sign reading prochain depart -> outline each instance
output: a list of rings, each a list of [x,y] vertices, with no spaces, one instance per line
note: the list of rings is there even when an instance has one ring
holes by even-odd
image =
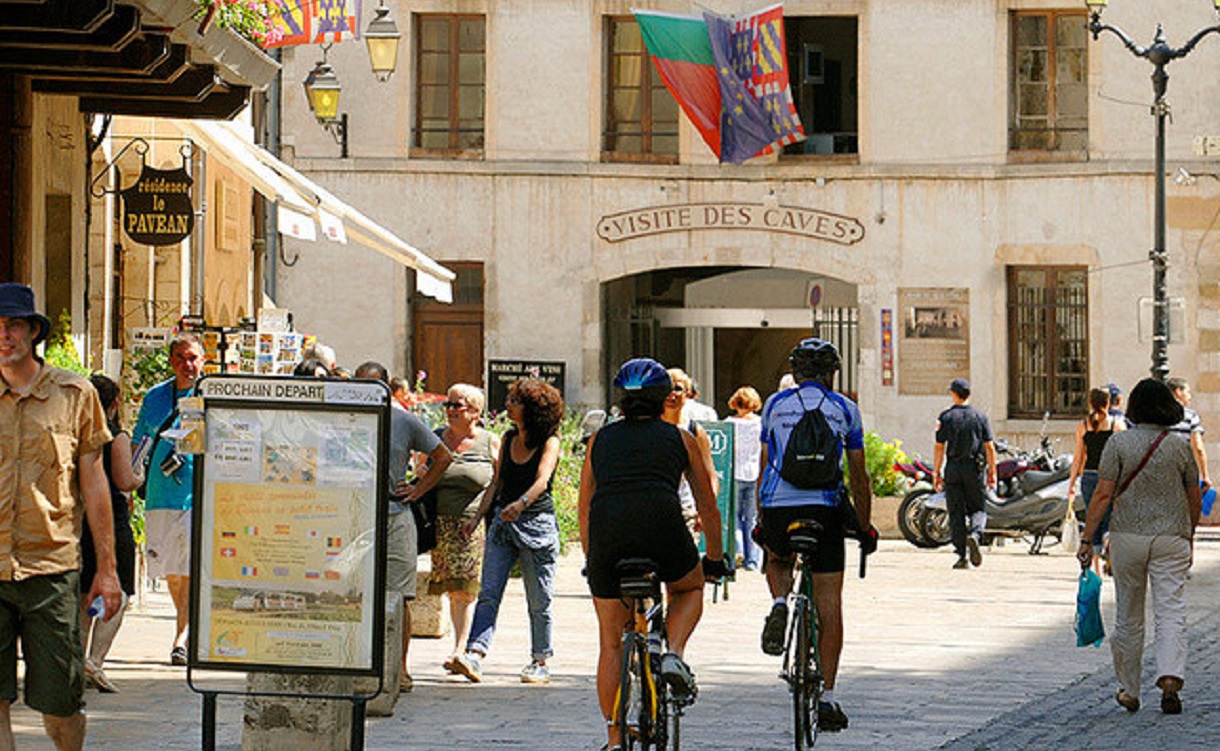
[[[598,221],[597,232],[603,240],[613,243],[664,233],[698,230],[752,230],[804,236],[843,245],[852,245],[862,240],[865,234],[864,226],[855,218],[803,207],[740,203],[699,203],[646,207],[604,216]]]

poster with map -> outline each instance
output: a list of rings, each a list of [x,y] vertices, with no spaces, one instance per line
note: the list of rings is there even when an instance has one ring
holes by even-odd
[[[379,667],[384,612],[378,551],[385,507],[380,503],[388,390],[373,383],[378,397],[304,386],[318,383],[304,379],[274,379],[233,376],[201,380],[208,450],[197,463],[195,562],[192,584],[198,598],[197,620],[191,627],[193,664],[205,668],[253,671],[374,674]]]

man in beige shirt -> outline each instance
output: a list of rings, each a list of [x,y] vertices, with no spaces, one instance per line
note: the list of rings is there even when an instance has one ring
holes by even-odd
[[[24,698],[28,706],[42,713],[46,731],[60,751],[83,749],[86,722],[81,711],[84,679],[83,654],[80,637],[80,537],[83,511],[87,509],[99,567],[87,599],[103,598],[107,620],[121,607],[121,591],[116,571],[112,511],[100,450],[112,439],[97,394],[86,379],[45,364],[33,349],[49,335],[50,322],[34,310],[34,298],[29,286],[5,282],[0,285],[0,645],[0,712],[0,751],[15,748],[9,708],[17,696],[17,641],[21,640],[26,669]]]

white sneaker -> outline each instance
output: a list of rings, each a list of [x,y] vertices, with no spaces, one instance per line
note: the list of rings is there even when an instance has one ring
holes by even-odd
[[[531,684],[546,684],[550,682],[550,675],[549,668],[541,661],[535,659],[521,671],[521,682]]]

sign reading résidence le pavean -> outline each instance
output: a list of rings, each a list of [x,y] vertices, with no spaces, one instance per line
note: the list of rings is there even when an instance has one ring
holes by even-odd
[[[129,237],[137,243],[158,246],[175,244],[189,236],[193,229],[194,213],[191,197],[192,179],[183,168],[172,170],[155,169],[145,165],[139,178],[135,184],[121,192],[124,207],[123,226]]]
[[[699,203],[647,207],[604,216],[598,221],[597,232],[603,240],[613,243],[663,233],[696,230],[755,230],[804,236],[844,245],[853,245],[864,238],[864,226],[855,218],[813,209],[789,206],[739,203]]]

